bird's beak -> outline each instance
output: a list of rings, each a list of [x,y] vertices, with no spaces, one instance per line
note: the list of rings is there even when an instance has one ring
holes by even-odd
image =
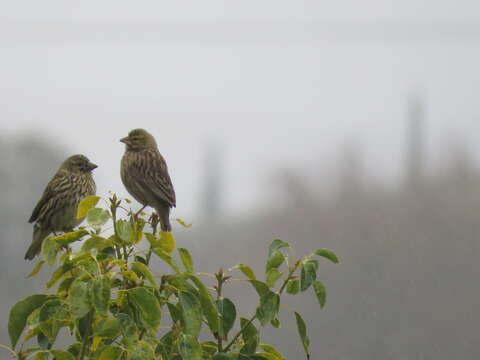
[[[121,142],[128,145],[130,143],[128,135],[127,137],[125,137],[121,139],[120,138],[120,142]]]
[[[99,166],[93,163],[89,162],[89,164],[87,166],[88,171],[91,171],[97,168]]]

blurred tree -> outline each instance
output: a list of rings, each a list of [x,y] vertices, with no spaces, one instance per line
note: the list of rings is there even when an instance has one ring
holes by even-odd
[[[65,150],[56,147],[31,134],[8,138],[4,137],[0,138],[0,187],[1,191],[0,212],[0,226],[2,230],[0,234],[0,286],[4,289],[8,287],[8,291],[0,291],[0,322],[5,323],[8,310],[14,301],[40,287],[36,282],[26,280],[21,282],[17,281],[19,277],[25,277],[31,269],[31,265],[21,260],[22,256],[31,240],[32,232],[32,225],[27,223],[30,214],[48,181],[66,155]],[[3,326],[0,331],[0,343],[6,343],[8,338]]]

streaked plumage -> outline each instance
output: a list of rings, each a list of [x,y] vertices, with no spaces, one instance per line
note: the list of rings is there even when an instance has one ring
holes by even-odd
[[[30,260],[39,254],[43,240],[51,233],[59,231],[70,231],[81,223],[84,219],[77,219],[76,216],[77,207],[82,198],[96,193],[96,185],[93,179],[91,171],[98,166],[92,163],[83,155],[73,155],[65,160],[47,185],[41,198],[33,211],[29,221],[30,223],[35,222],[32,243],[27,251],[25,255],[25,259]]]
[[[127,145],[121,163],[121,175],[122,181],[128,192],[139,202],[145,206],[150,206],[154,208],[159,216],[162,231],[171,231],[171,227],[169,217],[171,207],[176,207],[176,199],[175,192],[168,171],[167,165],[165,160],[159,151],[155,140],[153,136],[143,129],[136,129],[131,131],[127,137],[119,140]]]

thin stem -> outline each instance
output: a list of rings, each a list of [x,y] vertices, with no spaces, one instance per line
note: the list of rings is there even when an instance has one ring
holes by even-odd
[[[93,310],[92,310],[88,313],[87,322],[87,326],[82,340],[82,344],[81,351],[79,356],[79,360],[83,360],[86,354],[89,341],[90,334],[92,326],[93,316]]]
[[[217,300],[219,300],[222,298],[222,294],[223,284],[225,280],[223,275],[223,269],[220,269],[218,273],[216,274],[215,274],[217,281],[217,285],[215,288],[217,292]],[[222,351],[223,345],[223,341],[222,334],[218,333],[216,336],[217,338],[217,349],[220,354]]]
[[[252,316],[248,321],[239,331],[234,337],[229,344],[225,347],[223,351],[226,352],[232,347],[238,338],[242,333],[257,317],[256,313],[255,315]]]
[[[152,214],[151,220],[152,230],[152,234],[155,238],[155,236],[157,232],[158,221],[158,217],[156,214]],[[148,267],[151,258],[152,252],[152,245],[150,245],[150,247],[146,257],[146,264]]]
[[[289,280],[292,278],[293,274],[298,268],[298,267],[300,264],[300,260],[299,260],[293,265],[295,266],[291,267],[290,271],[286,279],[282,285],[279,291],[280,296],[281,295],[287,285]]]

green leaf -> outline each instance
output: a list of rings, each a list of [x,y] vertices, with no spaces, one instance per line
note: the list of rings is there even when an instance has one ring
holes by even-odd
[[[152,248],[159,247],[160,247],[159,240],[153,234],[144,232],[144,234],[147,240]]]
[[[228,353],[218,353],[213,356],[212,360],[237,360],[239,359],[237,355],[238,354],[235,354],[230,352]]]
[[[35,353],[35,355],[34,360],[48,360],[50,352],[47,350],[43,350]]]
[[[55,236],[51,236],[51,240],[55,241],[57,244],[62,245],[67,245],[71,243],[79,240],[83,237],[88,234],[88,231],[84,229],[80,229],[75,231],[67,232],[63,234]]]
[[[94,307],[96,311],[100,314],[106,315],[109,309],[109,304],[111,293],[111,279],[107,276],[104,275],[97,278],[95,278],[92,284],[91,299]]]
[[[268,258],[266,268],[266,272],[274,268],[278,268],[284,262],[285,258],[285,256],[278,250],[276,250],[272,252],[272,253]]]
[[[259,343],[259,339],[252,338],[247,341],[240,350],[240,354],[245,354],[249,355],[248,357],[242,356],[240,355],[239,359],[245,360],[249,359],[247,360],[253,359],[253,354],[255,353]]]
[[[216,299],[216,304],[220,317],[220,325],[218,333],[222,339],[227,339],[228,332],[232,329],[236,319],[236,309],[234,303],[230,299],[226,298],[222,298],[217,300]]]
[[[178,350],[180,354],[184,360],[202,360],[202,351],[201,347],[196,338],[190,335],[186,334],[181,334],[179,338],[178,345]]]
[[[107,345],[103,347],[96,360],[116,360],[120,359],[123,352],[124,351],[120,348],[115,346],[109,345]]]
[[[26,325],[27,319],[32,312],[37,309],[41,307],[49,297],[47,295],[39,294],[37,295],[32,295],[16,303],[12,308],[9,315],[8,328],[11,343],[13,348],[15,348],[16,344]]]
[[[200,302],[198,298],[192,292],[181,291],[179,294],[179,303],[181,304],[183,311],[182,315],[183,320],[182,323],[186,334],[191,335],[196,338],[200,332],[202,321],[202,310]]]
[[[299,313],[295,312],[295,316],[296,320],[298,333],[300,337],[303,346],[308,360],[310,358],[309,349],[310,340],[309,339],[307,335],[307,332],[305,323],[303,319]]]
[[[209,360],[211,356],[217,352],[218,345],[216,342],[212,341],[208,341],[200,343],[204,357],[204,359],[206,354],[209,358]]]
[[[239,264],[232,268],[233,269],[237,268],[241,270],[243,274],[249,278],[251,280],[256,280],[256,277],[253,271],[249,266],[243,264]]]
[[[152,273],[151,273],[149,268],[144,264],[140,262],[132,262],[131,267],[131,268],[136,274],[145,278],[150,282],[152,286],[156,287],[157,285]]]
[[[42,265],[46,262],[43,260],[39,260],[41,261],[37,262],[29,275],[27,275],[27,278],[33,277],[34,276],[40,272]]]
[[[280,360],[284,360],[284,356],[279,352],[272,346],[267,344],[260,344],[260,348],[266,352],[274,355]]]
[[[63,275],[70,271],[74,267],[72,264],[68,263],[64,263],[64,264],[55,270],[52,275],[50,279],[46,284],[46,288],[48,289],[52,287]]]
[[[91,307],[89,296],[88,285],[86,282],[76,280],[72,285],[67,300],[69,304],[72,315],[76,318],[82,318],[90,311]]]
[[[174,219],[182,226],[185,228],[189,228],[193,225],[188,223],[187,223],[181,219],[179,218]]]
[[[109,317],[104,319],[103,319],[98,322],[95,327],[94,336],[98,336],[100,337],[113,339],[117,337],[120,333],[121,329],[121,321],[117,318]]]
[[[50,350],[50,353],[54,356],[56,360],[75,360],[75,357],[70,353],[66,351],[62,350],[58,350],[54,349],[55,350]]]
[[[257,317],[263,326],[265,325],[274,319],[278,313],[279,310],[280,300],[279,294],[274,292],[270,291],[264,295],[260,299],[260,304],[257,310]]]
[[[127,359],[132,360],[155,360],[155,355],[154,350],[146,341],[142,341],[142,340],[135,344],[135,345],[129,353],[130,357]]]
[[[268,253],[269,257],[276,251],[282,248],[286,247],[290,247],[289,243],[286,242],[279,239],[274,239],[276,240],[273,240],[269,247],[269,249]]]
[[[219,331],[219,314],[216,306],[210,293],[207,288],[196,276],[192,275],[188,275],[188,278],[192,280],[192,281],[198,289],[199,294],[199,298],[202,306],[203,312],[207,320],[210,329],[213,334]]]
[[[261,281],[257,280],[250,280],[250,282],[254,287],[260,297],[264,295],[270,291],[268,285],[265,283]]]
[[[91,227],[92,226],[95,229],[101,229],[102,226],[110,219],[110,215],[108,211],[104,209],[98,208],[93,208],[87,211],[87,221]]]
[[[180,273],[180,270],[178,266],[172,257],[162,249],[160,248],[153,248],[152,251],[159,257],[172,267],[172,268],[177,274]]]
[[[259,343],[259,333],[253,322],[250,321],[244,318],[240,318],[240,324],[241,328],[242,338],[245,344],[242,348],[241,351],[242,354],[254,354]]]
[[[123,313],[119,313],[114,316],[119,319],[121,324],[121,330],[123,338],[122,340],[124,344],[128,346],[139,340],[138,328],[135,323],[129,315]]]
[[[313,283],[313,288],[321,308],[322,308],[325,306],[326,300],[326,289],[324,285],[319,280],[315,280]]]
[[[92,195],[94,196],[88,196],[82,199],[79,204],[77,210],[77,219],[80,219],[85,217],[90,209],[96,206],[96,205],[101,198],[102,197],[98,196]]]
[[[193,273],[194,271],[193,265],[193,261],[191,256],[188,250],[184,248],[179,248],[177,249],[180,255],[181,260],[184,265],[186,271],[190,273]]]
[[[301,291],[304,291],[310,287],[313,282],[316,278],[316,268],[315,263],[307,261],[302,263],[301,271],[300,286]]]
[[[277,269],[275,268],[271,268],[267,273],[266,279],[266,283],[269,288],[272,288],[275,284],[278,279],[284,274]]]
[[[161,316],[160,305],[157,299],[150,290],[144,287],[137,287],[128,290],[129,297],[139,311],[142,319],[145,324],[153,330],[157,329],[160,324]]]
[[[101,251],[105,249],[114,245],[113,241],[111,239],[107,239],[97,235],[91,235],[91,237],[86,240],[83,244],[81,248],[82,252],[89,252],[94,249],[98,250],[96,251]]]
[[[271,325],[276,328],[281,328],[281,323],[279,319],[278,318],[274,318],[273,320],[272,318]]]
[[[127,221],[123,220],[118,220],[116,224],[117,233],[121,240],[125,242],[130,244],[133,243],[134,237],[134,232],[131,223]]]
[[[67,318],[67,312],[64,308],[63,304],[57,297],[45,302],[45,303],[41,308],[39,314],[39,320],[40,322],[39,327],[43,334],[47,337],[50,344],[54,343],[59,331],[62,326],[62,320]]]
[[[72,345],[68,346],[67,351],[76,357],[80,354],[81,348],[81,343],[77,342],[78,343],[70,344]]]
[[[57,254],[58,244],[51,238],[53,237],[47,237],[47,238],[43,240],[41,249],[42,259],[50,266],[54,266],[55,264]]]
[[[294,294],[293,295],[298,293],[300,289],[300,280],[298,279],[292,279],[287,282],[287,284],[286,289],[287,293],[292,294]]]
[[[314,251],[314,254],[325,258],[331,261],[336,264],[340,263],[339,262],[338,258],[334,252],[328,249],[321,248],[323,249],[318,249]]]
[[[240,318],[240,324],[241,328],[242,338],[245,344],[242,348],[240,352],[243,354],[251,354],[255,353],[259,343],[259,333],[253,322],[250,321],[244,318]]]

